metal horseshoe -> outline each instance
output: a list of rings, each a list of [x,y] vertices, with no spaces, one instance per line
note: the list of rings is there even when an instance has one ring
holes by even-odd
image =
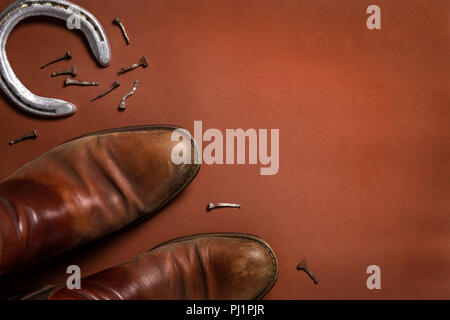
[[[48,16],[58,18],[63,20],[74,19],[79,23],[77,27],[85,34],[89,43],[91,49],[99,64],[103,66],[108,66],[111,60],[111,51],[105,31],[97,19],[90,13],[86,10],[68,1],[62,0],[19,0],[8,6],[0,16],[0,86],[6,94],[17,106],[26,111],[35,115],[54,118],[69,116],[76,112],[76,105],[59,99],[40,97],[30,92],[19,80],[13,71],[7,57],[6,50],[6,43],[11,32],[18,23],[27,18],[33,16]]]

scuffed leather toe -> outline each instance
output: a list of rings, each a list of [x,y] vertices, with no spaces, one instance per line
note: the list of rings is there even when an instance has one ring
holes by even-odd
[[[276,257],[273,251],[265,241],[257,237],[243,234],[218,234],[220,235],[202,236],[194,237],[192,241],[193,250],[198,251],[199,264],[203,265],[205,277],[205,294],[207,299],[222,299],[226,300],[235,299],[243,299],[245,300],[262,298],[272,287],[277,279],[278,273]]]

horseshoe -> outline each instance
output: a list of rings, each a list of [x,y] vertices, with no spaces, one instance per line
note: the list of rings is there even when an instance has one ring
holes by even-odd
[[[20,108],[25,111],[35,115],[53,118],[69,116],[76,112],[76,105],[59,99],[40,97],[30,92],[19,80],[13,71],[7,57],[6,50],[6,43],[11,32],[18,23],[27,18],[33,16],[48,16],[58,18],[63,20],[74,19],[79,23],[79,27],[86,37],[89,43],[91,49],[99,64],[103,66],[108,66],[111,59],[111,52],[108,40],[105,31],[97,19],[90,13],[86,10],[66,0],[19,0],[8,6],[0,16],[0,86],[9,98]]]

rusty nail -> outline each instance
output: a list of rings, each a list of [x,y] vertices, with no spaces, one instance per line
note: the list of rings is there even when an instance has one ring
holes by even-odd
[[[119,74],[125,73],[129,71],[133,70],[141,66],[144,68],[147,68],[149,65],[146,57],[144,56],[143,56],[138,63],[131,65],[132,66],[122,68]]]
[[[97,82],[79,81],[74,80],[69,78],[67,78],[64,83],[64,87],[76,85],[77,86],[97,86],[100,84]]]
[[[92,102],[101,98],[105,96],[111,92],[115,89],[119,87],[120,85],[119,81],[116,80],[108,90],[96,97],[91,100],[91,102]]]
[[[25,140],[32,139],[36,139],[38,137],[37,132],[35,129],[32,132],[21,137],[13,140],[8,143],[11,146],[18,143],[23,141]]]
[[[43,69],[50,65],[63,60],[68,60],[72,59],[72,55],[70,51],[67,51],[65,55],[62,57],[61,57],[49,62],[41,67],[41,69]]]
[[[79,74],[77,72],[77,68],[78,67],[74,66],[70,69],[68,69],[57,72],[53,72],[51,75],[51,77],[54,77],[62,75],[72,75],[70,76],[75,77]]]
[[[310,270],[307,264],[306,260],[304,260],[297,266],[297,270],[301,270],[307,273],[307,275],[315,282],[313,283],[317,285],[319,282],[317,278],[315,276]]]

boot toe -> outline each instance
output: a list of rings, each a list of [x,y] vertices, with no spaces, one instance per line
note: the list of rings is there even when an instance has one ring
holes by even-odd
[[[200,254],[203,258],[203,263],[205,272],[208,276],[207,280],[209,299],[240,300],[260,299],[273,287],[278,277],[278,269],[277,260],[275,254],[268,244],[263,240],[255,236],[240,234],[224,234],[212,239],[204,238],[199,239],[197,245]]]

